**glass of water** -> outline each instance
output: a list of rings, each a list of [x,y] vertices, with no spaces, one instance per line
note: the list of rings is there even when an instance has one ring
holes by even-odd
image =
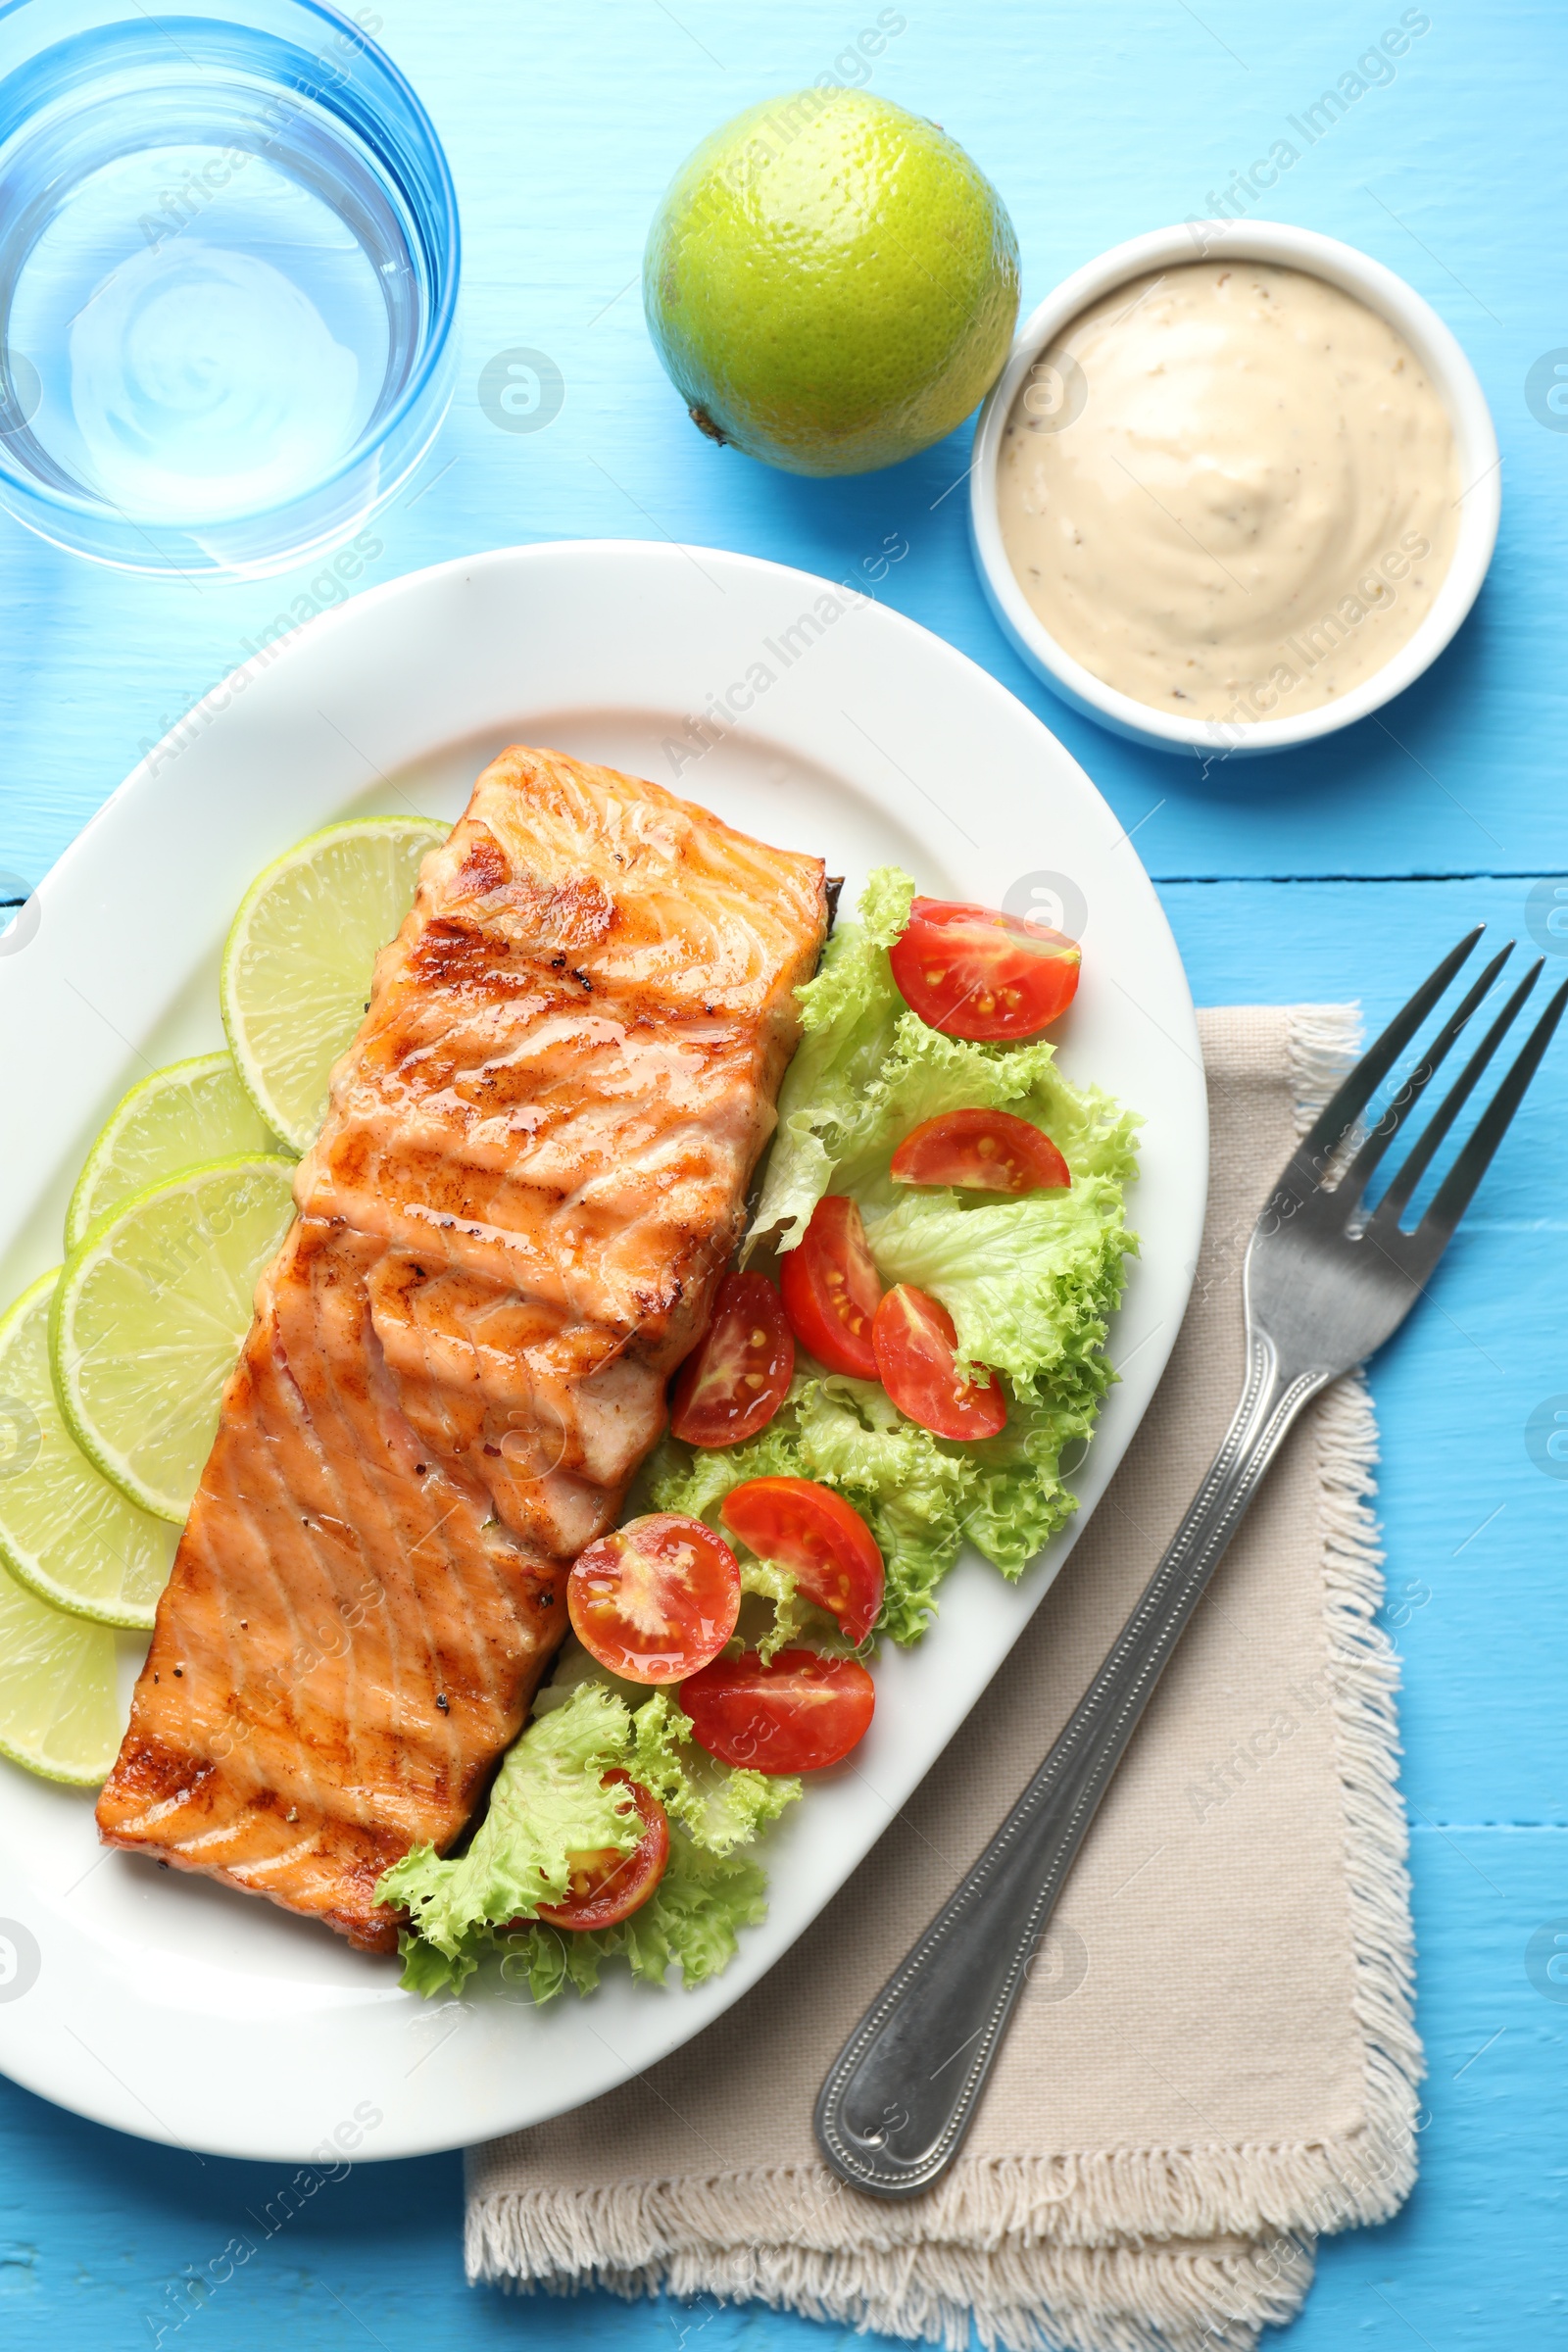
[[[409,84],[373,42],[374,9],[352,17],[313,0],[222,0],[224,15],[142,11],[133,0],[15,0],[0,9],[0,503],[46,540],[127,570],[260,575],[288,567],[338,542],[399,488],[431,441],[451,397],[460,239],[452,177],[433,128]]]

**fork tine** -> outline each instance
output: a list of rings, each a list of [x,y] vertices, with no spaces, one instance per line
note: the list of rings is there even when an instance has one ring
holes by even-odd
[[[1517,943],[1510,942],[1490,961],[1404,1082],[1398,1095],[1371,1129],[1336,1190],[1336,1199],[1342,1199],[1348,1213],[1394,1140],[1417,1106],[1436,1072],[1489,992]],[[1454,1112],[1459,1103],[1450,1096]]]
[[[1382,1081],[1475,947],[1486,927],[1479,925],[1446,956],[1348,1075],[1299,1146],[1296,1165],[1308,1161],[1318,1165],[1334,1152]]]
[[[1396,1223],[1452,1124],[1535,987],[1545,962],[1542,957],[1524,976],[1416,1141],[1388,1187],[1375,1214],[1387,1223]]]
[[[1472,1133],[1417,1229],[1417,1238],[1435,1239],[1440,1249],[1447,1242],[1479,1185],[1549,1044],[1568,1004],[1568,985],[1566,981],[1549,1003]]]

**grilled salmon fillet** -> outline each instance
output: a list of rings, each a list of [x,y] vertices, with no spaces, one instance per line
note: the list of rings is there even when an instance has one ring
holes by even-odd
[[[664,1425],[664,1383],[705,1326],[798,1031],[793,989],[814,969],[827,924],[821,861],[762,846],[654,785],[552,753],[511,748],[487,767],[449,841],[425,859],[413,912],[377,961],[368,1018],[334,1074],[324,1130],[296,1172],[297,1220],[258,1286],[252,1329],[223,1396],[219,1430],[164,1596],[122,1747],[97,1807],[102,1838],[311,1914],[368,1949],[394,1946],[397,1921],[373,1896],[381,1873],[419,1840],[444,1850],[464,1828],[565,1632],[564,1576],[578,1550],[616,1521],[630,1480]]]

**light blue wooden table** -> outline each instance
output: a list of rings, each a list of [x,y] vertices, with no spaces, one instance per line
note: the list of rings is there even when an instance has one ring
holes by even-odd
[[[983,662],[1058,731],[1116,807],[1163,893],[1200,1003],[1358,995],[1376,1020],[1473,918],[1515,933],[1537,880],[1568,874],[1564,539],[1568,417],[1526,396],[1532,366],[1568,344],[1562,122],[1568,94],[1568,24],[1559,0],[1432,0],[1393,79],[1369,83],[1266,199],[1278,216],[1338,234],[1405,273],[1450,323],[1478,366],[1504,449],[1503,535],[1481,606],[1436,672],[1387,712],[1317,752],[1212,771],[1138,752],[1062,710],[1010,655],[984,609],[968,560],[961,494],[967,433],[899,470],[839,484],[796,481],[710,447],[692,431],[646,340],[635,280],[651,207],[684,152],[729,112],[830,72],[876,10],[858,0],[380,0],[387,42],[425,97],[454,163],[466,237],[461,390],[433,457],[382,525],[381,578],[474,549],[565,535],[660,536],[741,549],[837,575],[895,532],[910,550],[878,592]],[[1412,1821],[1422,2025],[1431,2067],[1420,2186],[1394,2225],[1331,2242],[1289,2351],[1539,2352],[1568,2343],[1564,2139],[1568,1987],[1526,1966],[1532,1936],[1568,1918],[1568,1785],[1563,1768],[1568,1483],[1536,1467],[1524,1442],[1531,1410],[1568,1386],[1564,1149],[1568,1055],[1560,1049],[1438,1282],[1436,1298],[1376,1365],[1393,1622],[1405,1661],[1405,1794]],[[906,0],[906,24],[875,62],[873,87],[945,122],[1004,191],[1023,248],[1026,310],[1071,268],[1133,232],[1212,209],[1217,193],[1401,17],[1397,0],[1285,8],[1273,0]],[[34,882],[148,745],[242,656],[242,643],[308,581],[226,587],[133,582],[75,564],[0,518],[0,867]],[[362,2168],[318,2196],[169,2341],[184,2352],[255,2352],[255,2347],[594,2345],[808,2352],[830,2332],[756,2310],[510,2302],[463,2284],[457,2157]],[[275,2191],[274,2168],[205,2161],[118,2137],[0,2083],[0,2342],[80,2352],[148,2345],[182,2273],[206,2264]],[[560,416],[529,435],[498,430],[477,398],[484,363],[519,345],[548,352],[565,379]]]

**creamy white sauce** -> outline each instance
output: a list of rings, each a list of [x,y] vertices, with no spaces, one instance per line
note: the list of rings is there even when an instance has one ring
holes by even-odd
[[[1383,666],[1427,613],[1453,555],[1460,485],[1448,414],[1414,354],[1389,323],[1351,296],[1303,271],[1233,259],[1182,266],[1128,283],[1079,316],[1035,364],[1004,427],[997,481],[1003,543],[1027,600],[1053,637],[1098,678],[1143,703],[1183,716],[1246,723],[1299,713],[1335,700]]]

